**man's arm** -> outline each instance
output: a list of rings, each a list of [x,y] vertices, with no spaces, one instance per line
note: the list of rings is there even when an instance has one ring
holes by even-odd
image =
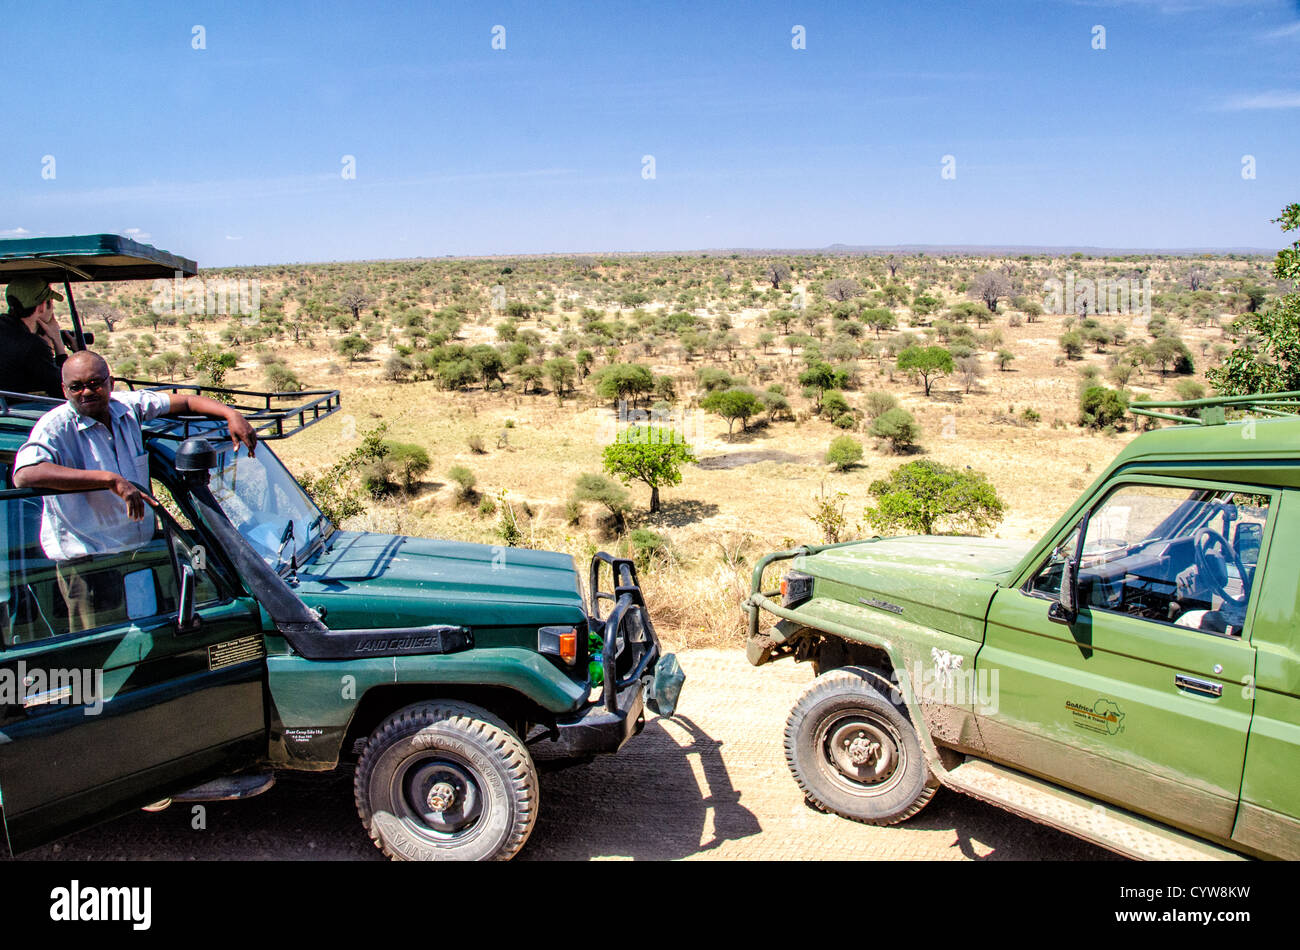
[[[139,521],[144,515],[145,496],[129,481],[119,474],[102,470],[85,470],[62,466],[46,460],[18,468],[12,479],[16,487],[63,490],[107,489],[120,497],[126,504],[129,518]]]
[[[213,399],[199,395],[172,393],[170,397],[171,403],[167,415],[188,414],[204,415],[225,421],[232,440],[232,446],[237,449],[240,442],[246,446],[250,456],[254,455],[257,438],[255,430],[237,410]]]

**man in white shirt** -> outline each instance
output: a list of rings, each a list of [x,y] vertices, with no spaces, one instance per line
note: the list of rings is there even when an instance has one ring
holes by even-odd
[[[82,350],[68,358],[61,371],[67,403],[43,415],[14,459],[14,483],[17,487],[71,490],[103,489],[89,493],[45,496],[40,537],[45,554],[56,561],[60,586],[68,603],[71,629],[84,629],[94,625],[96,591],[77,568],[87,564],[93,555],[128,551],[147,543],[154,535],[154,519],[145,517],[145,496],[137,486],[149,486],[148,456],[144,446],[141,424],[165,414],[197,414],[225,420],[235,449],[242,442],[252,456],[257,440],[251,425],[237,410],[204,396],[147,391],[115,393],[108,364],[96,353]]]

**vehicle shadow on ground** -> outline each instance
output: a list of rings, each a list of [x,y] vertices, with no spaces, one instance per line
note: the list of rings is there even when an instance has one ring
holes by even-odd
[[[241,802],[177,803],[159,813],[136,812],[16,856],[24,860],[202,860],[385,860],[362,827],[354,806],[351,768],[325,773],[277,773],[277,784],[265,794]]]
[[[757,834],[762,830],[757,817],[740,803],[741,795],[734,787],[721,754],[722,745],[688,717],[679,715],[670,721],[651,719],[642,732],[615,756],[605,756],[584,765],[541,774],[541,810],[531,840],[518,859],[575,860],[615,856],[652,860],[678,859],[714,850],[724,843]]]
[[[1041,860],[1045,857],[1055,860],[1123,860],[1120,856],[1061,831],[1008,813],[1003,809],[945,788],[940,788],[931,802],[923,811],[906,822],[907,828],[919,830],[951,831],[957,839],[951,845],[969,860]]]

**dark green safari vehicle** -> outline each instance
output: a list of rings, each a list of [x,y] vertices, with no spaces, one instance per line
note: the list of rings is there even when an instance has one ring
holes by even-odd
[[[1037,543],[962,537],[879,538],[770,554],[755,567],[747,655],[756,666],[784,657],[811,662],[817,676],[791,711],[784,738],[788,764],[808,799],[819,807],[859,821],[891,825],[919,812],[942,785],[1075,834],[1122,854],[1145,858],[1300,857],[1300,589],[1293,540],[1300,535],[1300,392],[1146,405],[1133,410],[1179,424],[1140,434]],[[761,590],[764,568],[787,564],[778,592]],[[777,622],[760,630],[764,612]]]
[[[0,576],[0,807],[8,845],[15,853],[135,808],[177,802],[243,798],[268,789],[277,769],[326,770],[354,765],[357,811],[376,845],[391,857],[409,859],[506,859],[525,844],[538,813],[539,791],[533,749],[559,761],[615,752],[644,725],[644,706],[671,716],[683,678],[673,656],[662,654],[631,562],[599,553],[589,567],[589,602],[572,558],[558,553],[345,531],[330,523],[276,457],[270,445],[338,410],[338,392],[271,394],[223,391],[260,432],[256,456],[233,452],[223,424],[208,420],[160,418],[144,427],[152,480],[152,540],[122,553],[95,556],[92,565],[100,591],[93,618],[70,619],[56,564],[41,547],[42,491],[12,489],[12,460],[36,420],[60,401],[0,391],[0,535],[8,560]],[[73,281],[186,277],[197,272],[194,263],[109,234],[84,237],[0,242],[0,284],[25,273],[66,284],[77,347],[87,342],[70,293]]]

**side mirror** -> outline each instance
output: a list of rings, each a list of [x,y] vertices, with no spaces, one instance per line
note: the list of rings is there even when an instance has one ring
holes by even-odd
[[[1243,566],[1253,567],[1257,565],[1262,541],[1262,525],[1256,522],[1239,522],[1233,532],[1232,543],[1234,549]]]
[[[196,578],[192,567],[184,564],[181,569],[178,620],[178,628],[180,632],[189,632],[198,628],[198,622],[195,607]]]
[[[1048,617],[1051,621],[1066,624],[1073,624],[1077,617],[1077,579],[1075,569],[1075,559],[1078,549],[1077,543],[1075,549],[1068,554],[1062,564],[1062,575],[1059,599],[1049,607]]]

